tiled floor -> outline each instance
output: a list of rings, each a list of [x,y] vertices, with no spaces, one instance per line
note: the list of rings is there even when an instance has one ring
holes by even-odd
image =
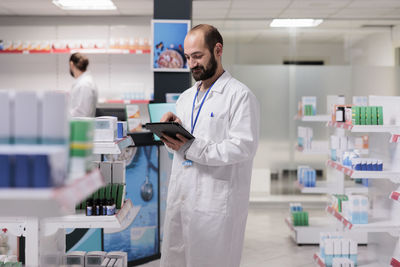
[[[284,266],[298,267],[303,266],[314,266],[312,258],[312,254],[318,250],[318,246],[298,246],[290,239],[288,228],[284,222],[284,218],[287,216],[288,208],[272,208],[269,206],[257,205],[257,207],[251,206],[248,219],[241,267],[264,267],[269,266],[273,267]],[[159,267],[159,261],[155,261],[141,266],[145,267]],[[322,213],[318,208],[313,214],[318,215]]]

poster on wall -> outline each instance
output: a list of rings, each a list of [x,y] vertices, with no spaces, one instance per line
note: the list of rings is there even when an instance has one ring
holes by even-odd
[[[184,54],[184,40],[186,35],[190,29],[190,20],[152,20],[152,30],[153,42],[151,55],[152,55],[151,63],[153,71],[162,72],[190,72]]]
[[[158,154],[158,146],[141,146],[133,148],[133,152],[129,159],[127,159],[126,166],[126,198],[130,198],[134,206],[139,208],[138,214],[132,213],[133,216],[128,216],[121,228],[113,229],[104,229],[104,251],[108,252],[113,251],[123,251],[128,253],[128,260],[131,264],[149,257],[158,256],[160,252],[159,239],[159,182],[158,175],[159,171]]]

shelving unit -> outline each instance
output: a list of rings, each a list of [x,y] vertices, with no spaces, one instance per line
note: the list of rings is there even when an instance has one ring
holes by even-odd
[[[132,202],[129,198],[124,204],[121,209],[117,211],[116,215],[110,216],[87,216],[83,213],[75,214],[62,217],[56,217],[45,219],[44,222],[46,234],[47,235],[54,233],[61,228],[103,228],[107,229],[112,228],[121,228],[129,222],[133,221],[139,212],[140,210],[140,206],[133,206]]]
[[[345,166],[337,162],[330,160],[326,161],[326,165],[339,171],[343,173],[353,179],[363,178],[374,179],[388,179],[396,183],[400,183],[400,172],[392,171],[356,171],[347,166]]]
[[[95,142],[93,148],[93,154],[120,154],[124,148],[128,147],[129,146],[134,145],[132,138],[128,136],[121,139],[118,139],[113,142]]]
[[[327,150],[311,149],[305,149],[297,146],[295,147],[296,151],[297,151],[307,155],[326,155],[328,154],[328,150],[326,149]]]
[[[332,116],[331,115],[323,114],[325,115],[321,115],[305,116],[301,116],[301,117],[297,115],[295,117],[296,120],[300,120],[304,122],[326,122],[330,121]]]
[[[86,196],[91,194],[101,187],[105,185],[104,180],[99,171],[97,169],[81,178],[77,179],[64,186],[59,188],[41,189],[0,189],[0,203],[12,203],[12,205],[0,205],[0,213],[10,216],[30,216],[42,218],[52,216],[60,216],[74,213],[75,205],[83,200]]]
[[[78,52],[86,54],[150,54],[151,50],[149,49],[115,49],[111,48],[109,49],[103,48],[105,49],[99,48],[93,48],[91,49],[61,49],[39,50],[0,50],[0,54],[70,54]]]
[[[313,256],[314,262],[315,262],[317,266],[321,267],[325,267],[326,266],[324,260],[321,258],[319,253],[315,253]]]
[[[305,187],[296,181],[295,183],[297,187],[301,190],[302,193],[309,194],[331,194],[335,193],[335,186],[336,186],[333,182],[321,181],[317,181],[315,187]],[[345,193],[368,193],[368,187],[366,187],[360,184],[355,184],[354,182],[350,181],[345,181]]]

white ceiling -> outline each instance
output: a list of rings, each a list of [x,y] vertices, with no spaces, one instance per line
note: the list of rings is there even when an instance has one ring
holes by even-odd
[[[295,36],[296,41],[329,42],[342,42],[347,38],[357,39],[369,34],[380,31],[386,31],[390,28],[380,27],[361,27],[365,25],[400,25],[400,0],[193,0],[193,24],[204,23],[212,24],[221,30],[225,38],[233,38],[240,42],[265,41],[286,41]],[[153,16],[153,0],[113,0],[118,10],[108,11],[64,11],[53,5],[51,0],[0,0],[0,15],[15,16],[32,15],[36,16],[79,15],[100,15]],[[284,29],[275,29],[267,27],[273,18],[323,18],[324,22],[317,28],[298,30],[294,33]]]

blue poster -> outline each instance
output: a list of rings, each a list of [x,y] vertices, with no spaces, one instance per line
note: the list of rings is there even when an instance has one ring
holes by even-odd
[[[140,208],[139,212],[136,217],[132,218],[132,221],[126,225],[121,229],[104,229],[104,251],[124,251],[128,253],[128,261],[132,261],[155,255],[159,253],[159,233],[158,210],[158,167],[158,146],[145,146],[143,147],[137,147],[132,161],[127,163],[126,172],[126,198],[131,199],[134,206]]]
[[[184,40],[190,28],[190,20],[153,20],[152,23],[153,36],[152,59],[152,67],[154,71],[189,71],[184,53]]]

